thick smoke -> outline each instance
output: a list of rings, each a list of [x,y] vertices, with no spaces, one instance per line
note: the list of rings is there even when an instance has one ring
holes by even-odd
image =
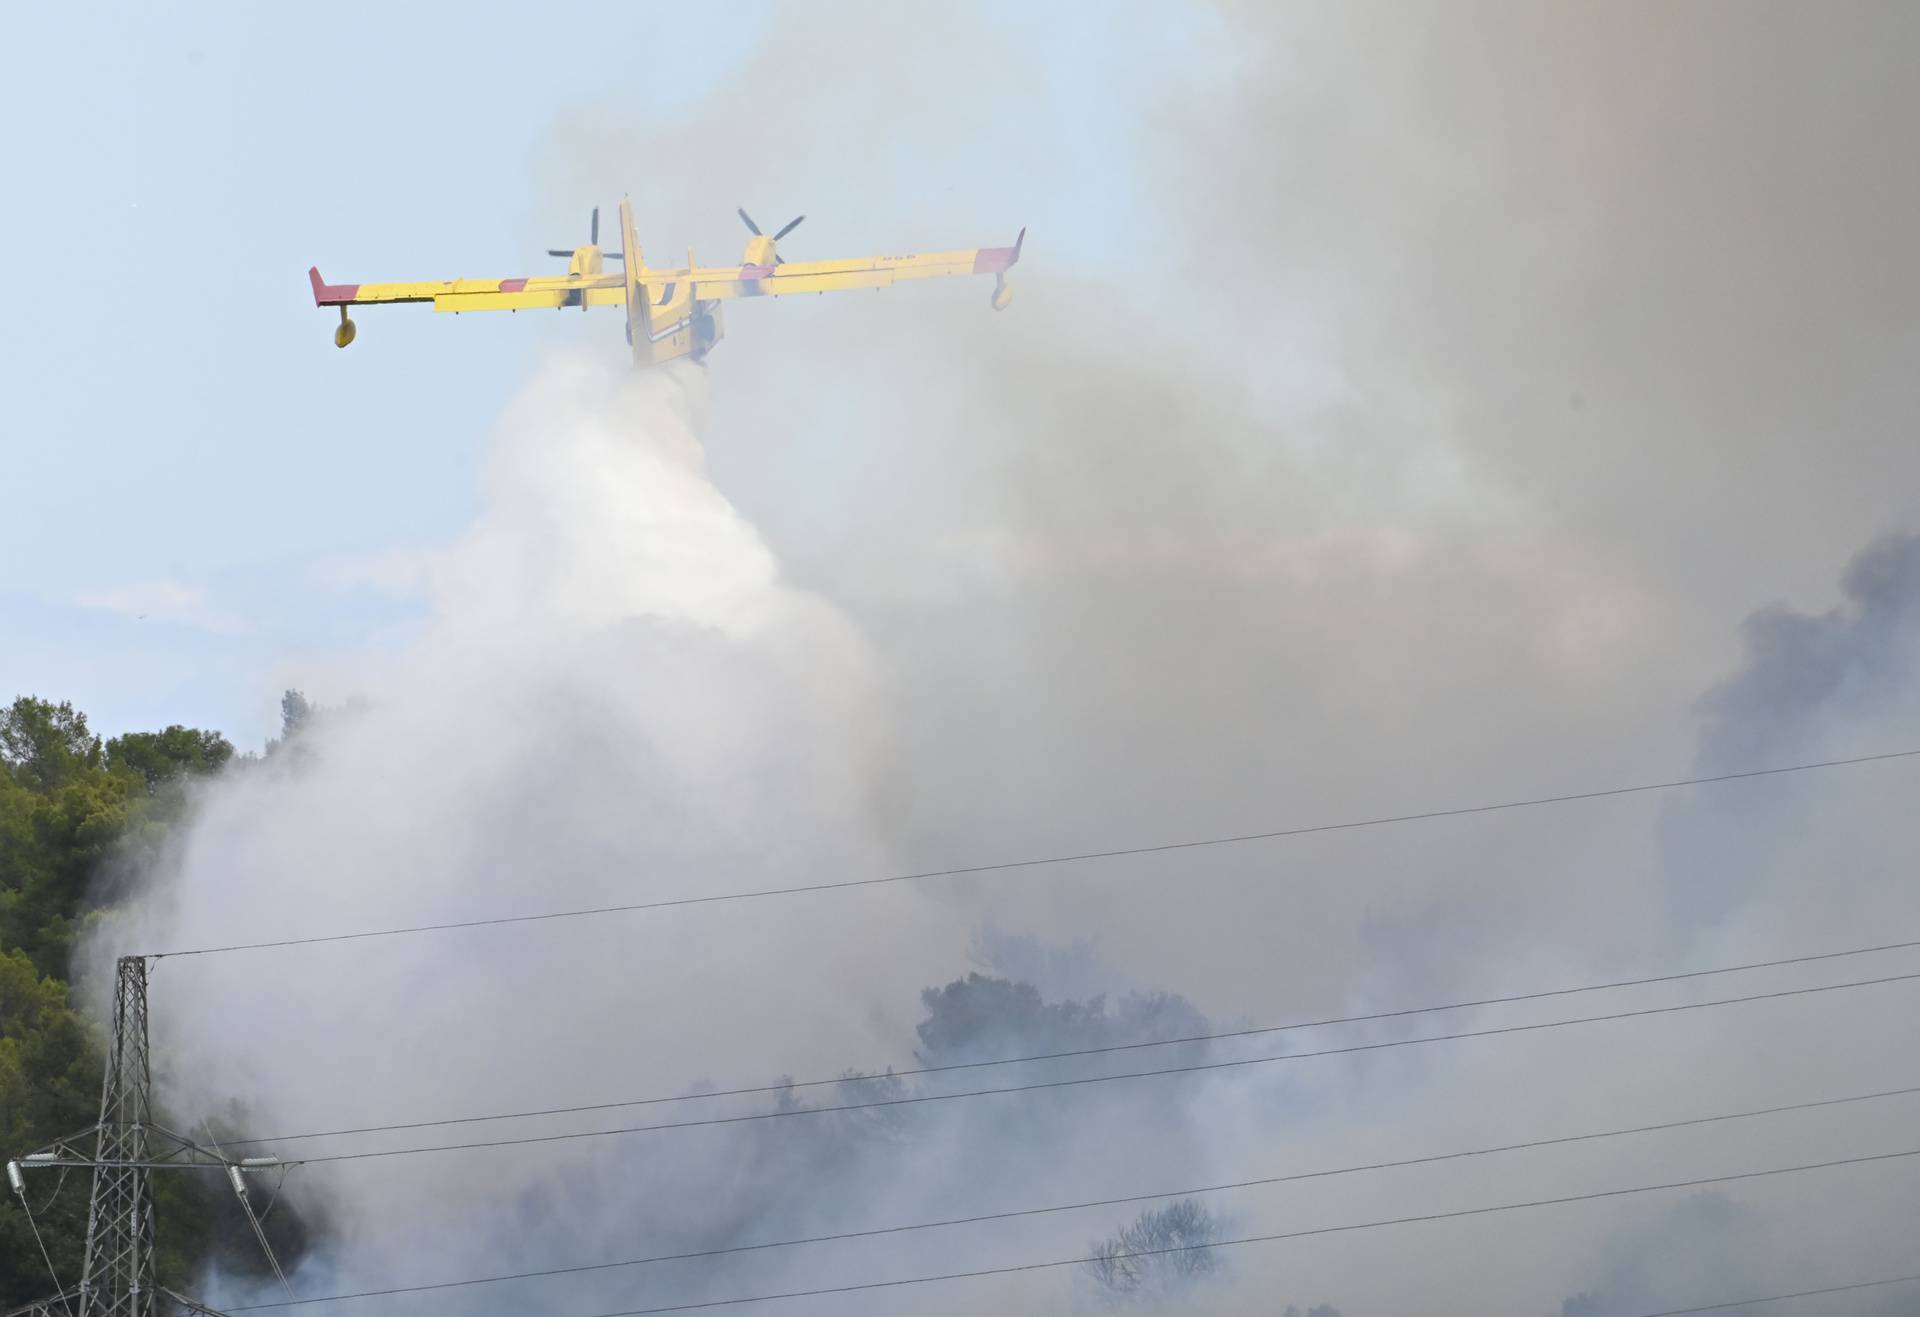
[[[172,909],[146,911],[127,944],[151,946],[617,902],[1271,828],[1887,749],[1915,741],[1913,549],[1920,462],[1913,440],[1915,10],[1872,6],[1359,6],[1140,12],[1105,35],[951,13],[902,62],[892,29],[859,4],[777,14],[762,55],[671,121],[593,104],[563,118],[541,165],[556,211],[625,180],[669,251],[689,214],[792,203],[812,215],[789,251],[942,246],[1034,223],[1014,309],[992,317],[975,285],[731,309],[707,415],[668,383],[549,371],[503,428],[487,511],[468,539],[433,557],[430,616],[418,636],[317,673],[316,697],[367,703],[318,727],[304,754],[234,778],[194,833]],[[242,1096],[248,1123],[307,1129],[619,1097],[904,1061],[918,1048],[989,1049],[1156,1027],[1146,1002],[1231,1026],[1896,940],[1920,925],[1906,764],[1535,812],[786,901],[240,958],[161,962],[156,1023],[183,1106]],[[328,1260],[350,1288],[1202,1184],[1912,1084],[1912,987],[1892,986],[1631,1023],[1094,1090],[300,1172],[351,1231]],[[1901,1271],[1915,1176],[1899,1165],[1749,1183],[1695,1204],[1651,1196],[1234,1251],[1206,1302],[1218,1312],[1632,1312]],[[1234,1196],[1209,1205],[1254,1234],[1889,1150],[1911,1138],[1911,1100]],[[1133,1211],[459,1294],[458,1302],[566,1314],[1068,1255],[1127,1225]],[[1042,1276],[905,1292],[935,1308],[1096,1303],[1080,1277]],[[1450,1027],[1552,1017],[1546,1008],[1447,1016]],[[951,990],[970,965],[1037,985]],[[1730,992],[1823,981],[1811,971],[1742,977]],[[1652,989],[1605,999],[1614,1008],[1683,999]],[[1830,979],[1912,969],[1887,956]]]
[[[429,620],[403,652],[368,657],[343,708],[322,709],[212,795],[156,899],[110,930],[112,944],[167,951],[254,940],[263,932],[345,932],[466,916],[599,906],[886,871],[900,862],[878,838],[887,720],[870,650],[843,614],[783,580],[773,556],[706,478],[695,418],[699,375],[617,378],[583,367],[554,367],[537,381],[501,430],[483,516],[466,538],[432,557]],[[850,1061],[938,1067],[1207,1032],[1192,1005],[1164,994],[1047,1002],[1032,987],[978,974],[919,990],[968,962],[967,924],[927,891],[905,887],[847,897],[794,898],[726,914],[692,910],[159,962],[154,1026],[169,1109],[264,1136],[640,1097],[833,1074]],[[336,1229],[296,1278],[307,1293],[704,1249],[1045,1203],[1067,1186],[1121,1194],[1211,1172],[1191,1084],[1172,1079],[1027,1109],[1010,1102],[853,1112],[720,1128],[298,1168],[289,1189]],[[531,1299],[579,1312],[832,1283],[850,1266],[938,1272],[1024,1244],[1074,1256],[1088,1227],[1069,1218],[1007,1229],[911,1236],[826,1257],[799,1251],[585,1276],[566,1285],[456,1293],[446,1310],[512,1310]],[[532,1135],[940,1093],[996,1074],[963,1070],[955,1081],[877,1079],[765,1098],[267,1145],[284,1157]],[[1085,1063],[1024,1069],[1022,1083],[1090,1073]],[[1190,1046],[1154,1054],[1156,1065],[1200,1059]],[[1069,1303],[1081,1293],[1070,1275],[1052,1278]],[[973,1304],[978,1294],[936,1298],[934,1308]]]
[[[1723,772],[1764,760],[1803,755],[1826,746],[1834,730],[1857,737],[1880,725],[1888,711],[1910,700],[1915,680],[1914,653],[1920,646],[1920,535],[1893,535],[1865,549],[1850,565],[1841,580],[1842,605],[1812,616],[1783,606],[1762,609],[1746,622],[1747,663],[1738,673],[1703,696],[1702,764]]]
[[[1814,614],[1777,604],[1757,610],[1744,624],[1745,657],[1734,673],[1700,697],[1700,764],[1706,772],[1736,772],[1751,764],[1813,761],[1858,749],[1903,749],[1901,734],[1920,723],[1920,538],[1906,534],[1884,537],[1860,551],[1840,579],[1841,604]],[[1788,801],[1741,792],[1697,800],[1690,810],[1669,816],[1662,829],[1668,855],[1669,929],[1675,937],[1693,937],[1705,928],[1771,923],[1790,909],[1796,928],[1837,938],[1911,917],[1909,884],[1902,880],[1920,854],[1920,840],[1912,836],[1909,780],[1897,772],[1878,781],[1838,780],[1810,785]],[[1809,885],[1808,875],[1841,871],[1855,880]]]

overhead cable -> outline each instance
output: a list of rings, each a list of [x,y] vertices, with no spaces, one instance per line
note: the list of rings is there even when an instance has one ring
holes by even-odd
[[[68,1291],[64,1289],[44,1239],[40,1231],[25,1190],[21,1189],[18,1193],[22,1208],[42,1259],[54,1284],[56,1298],[67,1317],[72,1317],[72,1309],[68,1302]]]
[[[1888,1162],[1920,1156],[1920,1148],[1721,1175],[1583,1193],[1235,1238],[1207,1243],[1114,1253],[1106,1256],[1119,1260],[1181,1254],[1556,1206],[1658,1192],[1690,1189],[1851,1166]],[[1090,1259],[1084,1256],[935,1274],[598,1313],[591,1317],[653,1317],[663,1314],[863,1292],[1036,1272],[1086,1265]]]
[[[1812,1297],[1867,1290],[1920,1282],[1920,1273],[1902,1276],[1841,1284],[1787,1293],[1780,1293],[1640,1314],[1634,1317],[1681,1317],[1685,1315],[1767,1304]]]
[[[680,897],[589,908],[455,920],[309,936],[292,936],[146,953],[150,959],[231,953],[620,914],[762,898],[806,894],[1208,848],[1223,847],[1318,834],[1555,805],[1920,757],[1920,748],[1461,807],[1453,807],[1272,830],[1019,859],[871,877]]]
[[[771,1094],[827,1086],[841,1086],[1000,1066],[1072,1059],[1154,1048],[1224,1041],[1317,1028],[1372,1022],[1665,983],[1920,948],[1920,939],[1896,942],[1620,980],[1358,1014],[1145,1041],[864,1073],[845,1069],[833,1077],[490,1114],[375,1125],[230,1141],[234,1146],[244,1146],[585,1113],[633,1107]]]
[[[749,1244],[412,1285],[244,1305],[229,1311],[254,1311],[450,1289],[812,1245],[1209,1194],[1439,1163],[1478,1157],[1682,1129],[1920,1094],[1920,1085],[1555,1137],[1231,1182],[1142,1193]]]
[[[541,1144],[669,1130],[714,1126],[969,1099],[986,1096],[1060,1089],[1170,1075],[1208,1072],[1433,1043],[1519,1034],[1586,1024],[1632,1019],[1920,980],[1920,972],[1622,1011],[1557,1020],[1527,1023],[1257,1057],[1223,1060],[935,1094],[922,1094],[818,1107],[783,1107],[768,1111],[653,1124],[459,1143],[326,1154],[299,1159],[302,1165]]]

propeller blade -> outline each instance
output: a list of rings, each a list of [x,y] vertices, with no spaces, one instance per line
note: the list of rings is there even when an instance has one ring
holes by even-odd
[[[547,255],[554,257],[572,258],[573,250],[565,250],[547,249]]]
[[[752,235],[757,237],[762,236],[761,231],[744,209],[737,207],[737,213]]]
[[[591,211],[590,232],[590,239],[591,245],[598,246],[599,213],[599,209],[596,205]]]
[[[801,224],[807,216],[803,214],[793,219],[773,235],[775,241],[782,239]]]
[[[777,265],[786,263],[784,257],[776,253],[775,256],[775,264]]]
[[[610,260],[618,260],[623,261],[625,253],[620,251],[607,251],[602,253],[603,259]]]

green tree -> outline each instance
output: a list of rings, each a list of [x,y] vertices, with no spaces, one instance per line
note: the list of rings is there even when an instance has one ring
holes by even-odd
[[[207,776],[228,765],[234,754],[234,747],[225,737],[217,732],[189,728],[175,724],[155,733],[129,733],[105,742],[105,760],[110,771],[131,773],[140,777],[151,794],[186,776]]]
[[[314,722],[319,712],[299,690],[289,689],[283,693],[281,702],[282,728],[280,737],[267,740],[265,749],[269,756],[293,745],[299,734]]]
[[[55,789],[78,774],[100,767],[102,751],[100,739],[90,733],[84,715],[75,710],[70,702],[54,703],[37,697],[21,696],[0,716],[0,762],[16,780],[31,788],[45,791]]]
[[[172,837],[191,809],[193,784],[223,770],[234,758],[233,746],[218,733],[174,725],[157,732],[132,732],[103,743],[72,704],[21,696],[0,713],[0,1154],[16,1156],[88,1126],[96,1119],[103,1054],[98,1030],[72,1007],[66,977],[74,939],[89,916],[121,895],[132,881],[155,880]],[[158,1262],[163,1282],[185,1287],[209,1264],[244,1273],[264,1265],[224,1179],[181,1171],[155,1177],[156,1205],[163,1223]],[[70,1285],[80,1274],[89,1186],[84,1176],[39,1172],[28,1178],[33,1210],[60,1279]],[[17,1197],[0,1194],[0,1310],[46,1295],[53,1283]],[[305,1222],[283,1207],[267,1227],[282,1258],[295,1259],[305,1246]],[[290,692],[288,732],[305,719],[304,703]]]
[[[88,1125],[97,1115],[100,1055],[85,1021],[69,1006],[67,984],[40,973],[29,956],[18,950],[0,954],[0,1138],[11,1156]],[[36,1217],[59,1276],[69,1285],[78,1277],[84,1238],[86,1183],[78,1177],[63,1185],[56,1172],[33,1175],[28,1185]],[[26,1215],[10,1194],[0,1209],[0,1302],[10,1307],[46,1293],[52,1284]]]
[[[63,974],[78,921],[91,906],[89,887],[95,877],[118,855],[142,789],[134,776],[109,774],[97,760],[88,764],[22,772],[12,763],[0,778],[0,950],[25,950],[44,974]]]

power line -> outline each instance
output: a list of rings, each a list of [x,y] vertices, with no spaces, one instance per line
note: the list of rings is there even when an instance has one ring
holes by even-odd
[[[1894,1286],[1920,1281],[1920,1273],[1903,1276],[1843,1284],[1789,1293],[1775,1294],[1689,1307],[1668,1309],[1657,1312],[1640,1314],[1636,1317],[1681,1317],[1685,1315],[1820,1296]]]
[[[1117,1259],[1151,1257],[1235,1247],[1585,1202],[1656,1192],[1688,1189],[1841,1167],[1885,1162],[1920,1156],[1920,1148],[1670,1182],[1289,1231],[1198,1244],[1112,1254]],[[661,1314],[870,1291],[1035,1272],[1085,1265],[1090,1259],[1078,1257],[945,1273],[600,1313],[592,1317],[654,1317]]]
[[[1540,797],[1164,843],[1070,853],[855,879],[673,898],[570,910],[448,921],[324,935],[293,937],[147,953],[150,959],[273,949],[495,926],[591,917],[780,896],[787,896],[1171,852],[1236,845],[1317,834],[1547,806],[1920,757],[1920,748]]]
[[[67,1296],[46,1244],[35,1219],[26,1193],[23,1187],[18,1194],[28,1224],[56,1290],[56,1298],[67,1317],[72,1317],[72,1310],[67,1301]]]
[[[231,1141],[236,1146],[245,1146],[584,1113],[624,1108],[785,1092],[793,1090],[873,1082],[877,1078],[897,1079],[981,1068],[1077,1058],[1162,1047],[1220,1041],[1340,1025],[1387,1021],[1416,1015],[1493,1006],[1825,961],[1920,947],[1919,939],[1820,953],[1815,953],[1690,971],[1352,1015],[1156,1040],[885,1071],[881,1074],[842,1074],[827,1078],[502,1113],[358,1127]]]
[[[273,1272],[290,1299],[297,1298],[296,1294],[280,1264],[263,1227],[261,1216],[256,1214],[246,1188],[242,1170],[230,1162],[215,1135],[210,1119],[202,1124],[209,1144],[219,1158],[227,1163],[227,1173],[240,1205]],[[282,1183],[286,1173],[282,1170]]]
[[[1320,1057],[1352,1054],[1414,1045],[1515,1034],[1594,1023],[1629,1019],[1918,980],[1920,972],[1623,1011],[1559,1020],[1519,1024],[1260,1057],[1232,1059],[937,1094],[923,1094],[811,1108],[782,1108],[771,1111],[595,1130],[449,1144],[328,1154],[301,1159],[301,1165],[540,1144],[668,1130],[715,1126],[966,1099],[985,1096],[1060,1089],[1151,1077],[1223,1070]]]
[[[565,1266],[441,1282],[244,1305],[229,1311],[252,1311],[407,1294],[730,1255],[835,1242],[1216,1193],[1445,1162],[1504,1153],[1659,1132],[1920,1094],[1920,1085],[1902,1088],[1585,1133],[1528,1140],[1500,1145],[1224,1183],[1089,1200],[790,1239],[596,1263]]]

